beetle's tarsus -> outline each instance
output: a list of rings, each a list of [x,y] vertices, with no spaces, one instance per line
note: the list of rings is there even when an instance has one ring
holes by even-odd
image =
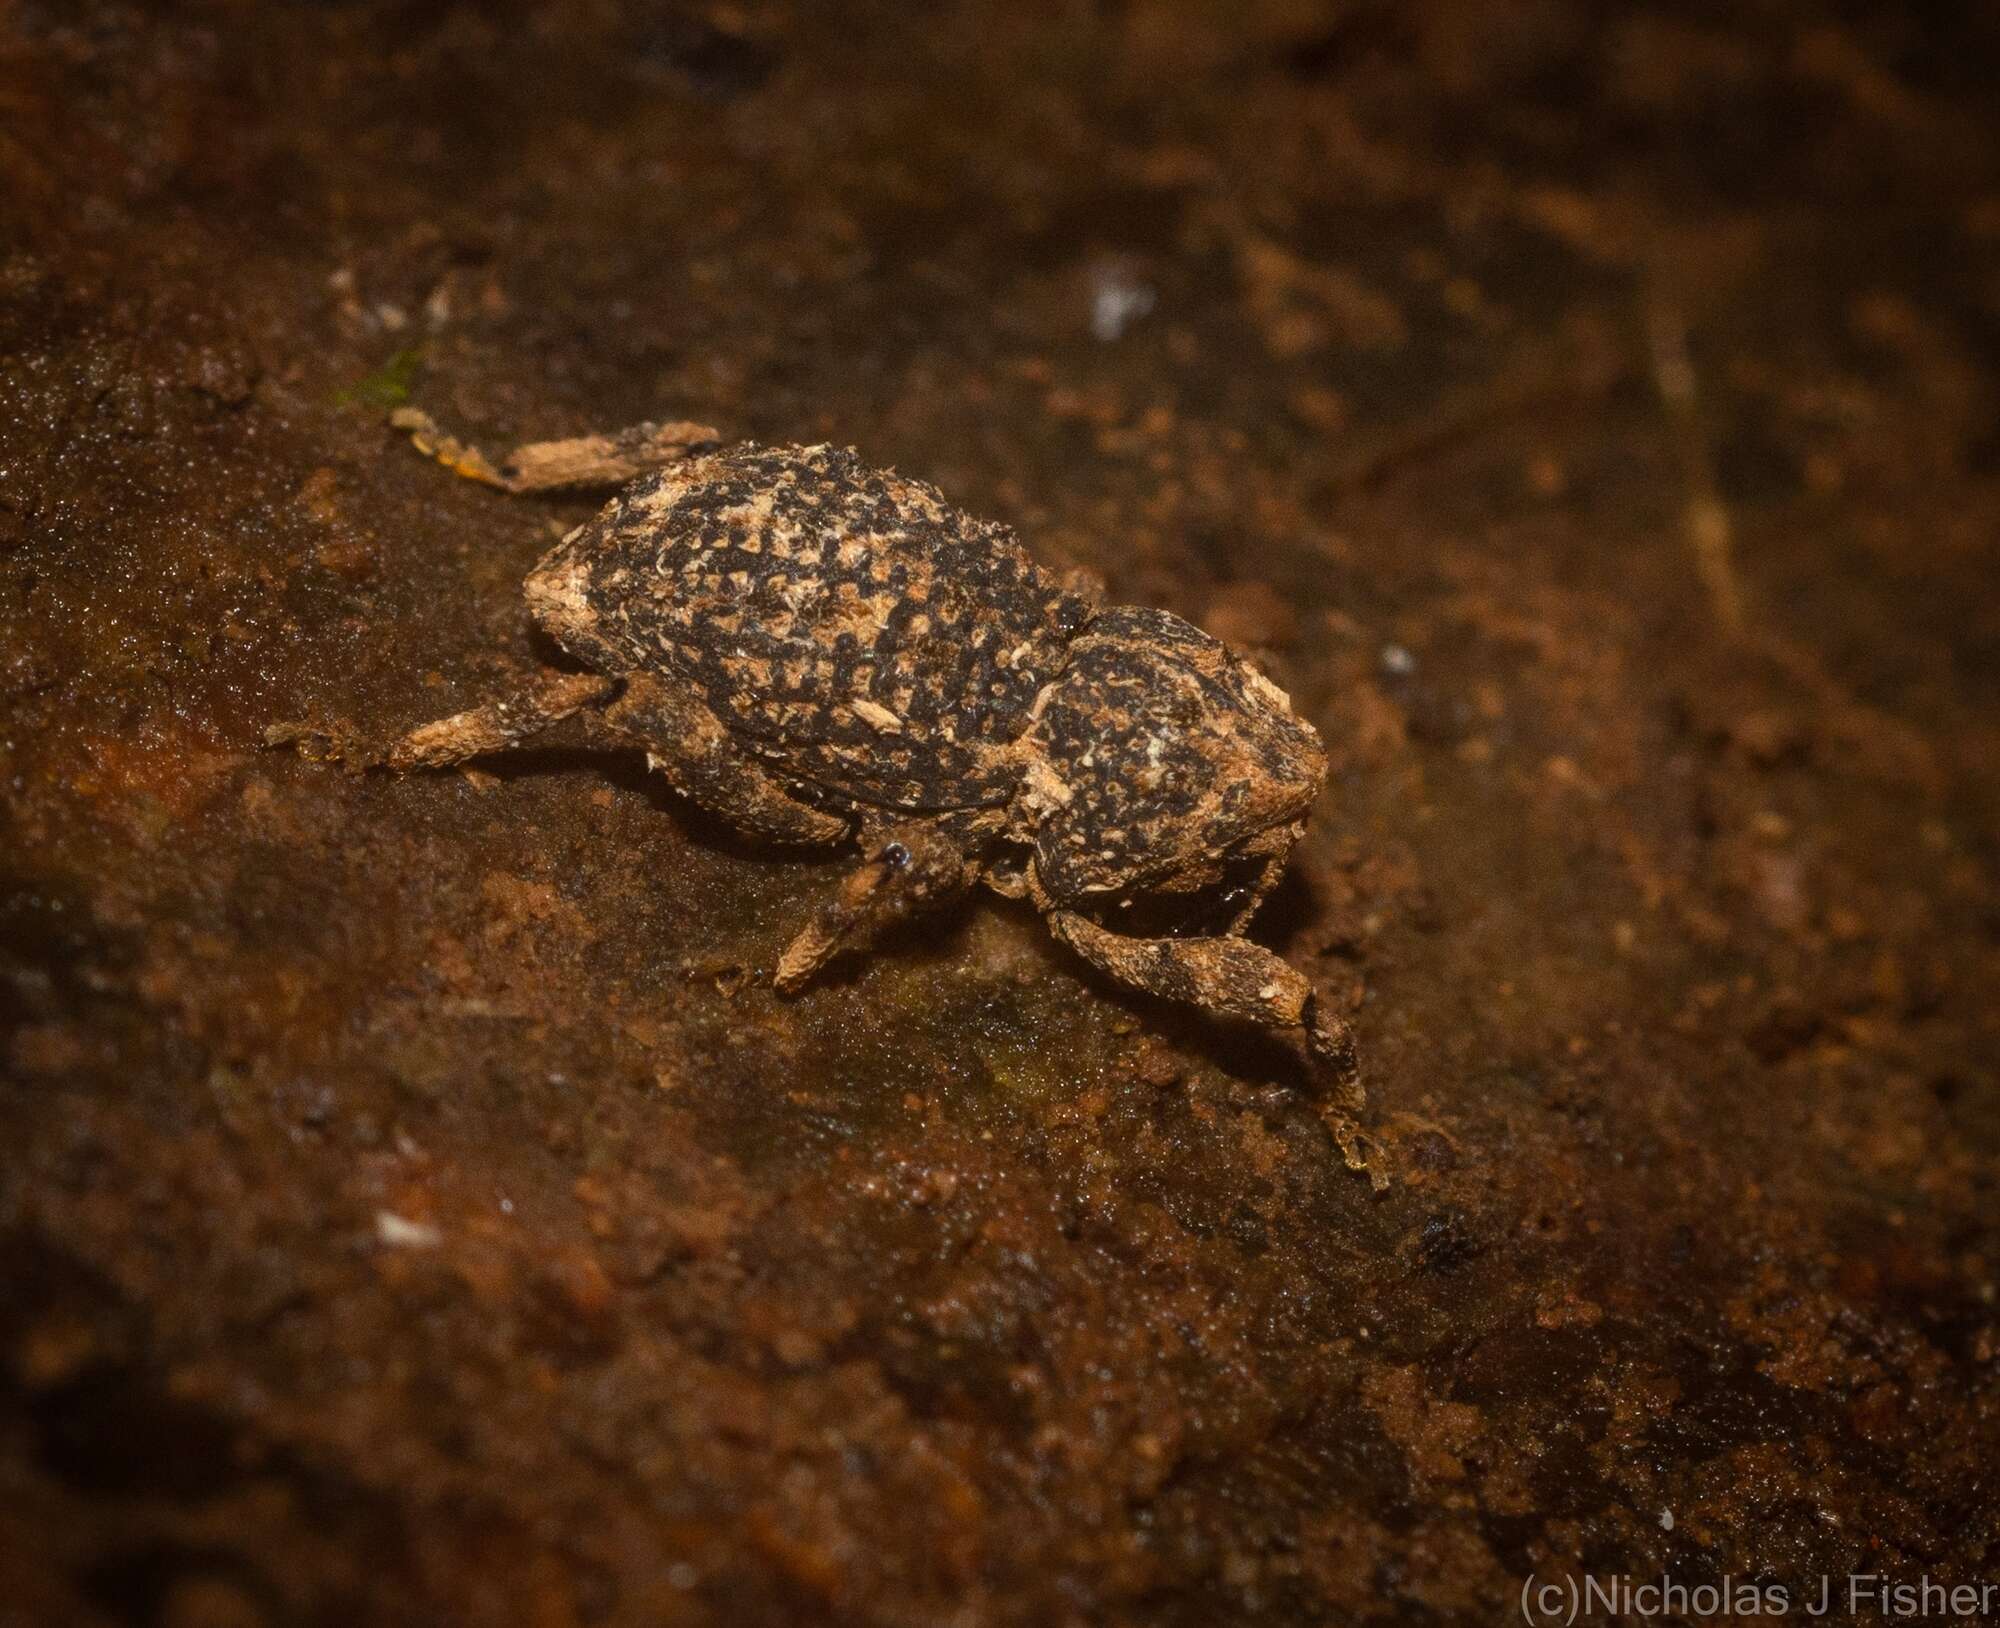
[[[1391,1183],[1382,1163],[1379,1141],[1362,1130],[1359,1117],[1366,1105],[1366,1094],[1361,1082],[1358,1049],[1351,1026],[1339,1015],[1327,1012],[1317,994],[1309,998],[1301,1015],[1307,1050],[1326,1083],[1319,1111],[1349,1170],[1365,1174],[1375,1192],[1386,1191]]]
[[[1352,1028],[1343,1017],[1325,1011],[1317,995],[1308,998],[1301,1015],[1301,1024],[1309,1052],[1329,1080],[1329,1098],[1346,1112],[1357,1113],[1366,1105],[1366,1093],[1361,1084],[1358,1051]]]
[[[1365,1132],[1351,1116],[1330,1104],[1323,1104],[1321,1116],[1348,1169],[1366,1176],[1373,1191],[1380,1193],[1389,1190],[1391,1180],[1383,1166],[1379,1140]]]
[[[268,750],[289,748],[298,756],[312,762],[342,764],[352,769],[367,766],[367,754],[359,731],[344,722],[317,723],[302,721],[284,721],[270,724],[264,729],[261,745]]]

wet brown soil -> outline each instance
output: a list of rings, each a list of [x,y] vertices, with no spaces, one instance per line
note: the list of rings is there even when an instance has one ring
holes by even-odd
[[[1816,1584],[1824,1573],[2000,1582],[2000,1080],[2000,438],[2000,165],[1990,7],[1507,4],[561,5],[17,2],[0,10],[0,701],[6,1029],[0,1090],[0,1621],[11,1625],[1500,1622],[1528,1574]],[[838,870],[760,854],[695,818],[629,764],[556,748],[401,782],[258,749],[273,720],[397,730],[481,698],[535,657],[516,587],[579,504],[512,500],[425,464],[383,422],[401,401],[494,445],[660,416],[775,441],[841,440],[1018,526],[1040,555],[1253,646],[1323,732],[1336,765],[1321,811],[1260,933],[1355,1015],[1391,1186],[1380,1197],[1336,1159],[1284,1049],[1117,995],[998,903],[786,1005],[755,979]]]

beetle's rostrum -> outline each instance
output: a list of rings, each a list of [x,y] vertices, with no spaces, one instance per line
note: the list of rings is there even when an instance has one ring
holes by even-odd
[[[829,446],[699,448],[713,435],[685,424],[517,450],[501,470],[557,472],[549,479],[510,476],[417,419],[418,443],[479,478],[518,490],[629,480],[598,516],[570,532],[529,574],[524,591],[534,620],[589,672],[545,674],[505,699],[412,731],[381,758],[393,768],[441,767],[524,740],[569,717],[583,717],[606,744],[640,749],[681,794],[738,830],[779,844],[858,848],[863,856],[779,958],[773,983],[789,995],[832,961],[962,899],[975,884],[1034,904],[1061,941],[1119,984],[1227,1017],[1299,1032],[1334,1086],[1326,1110],[1350,1163],[1361,1163],[1352,1115],[1362,1103],[1351,1035],[1298,971],[1242,934],[1280,874],[1325,778],[1325,750],[1276,684],[1219,641],[1164,610],[1101,606],[1039,567],[1007,527],[963,513],[928,484],[867,466],[853,451]],[[629,478],[641,453],[662,466]]]

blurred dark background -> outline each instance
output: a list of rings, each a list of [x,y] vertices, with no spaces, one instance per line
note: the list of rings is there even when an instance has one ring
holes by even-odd
[[[1989,5],[1414,3],[286,5],[12,0],[0,33],[0,1624],[1490,1623],[1528,1577],[1745,1578],[1815,1597],[1823,1574],[1998,1582],[1999,690],[2000,15]],[[851,443],[1018,527],[1036,551],[1252,649],[1328,739],[1332,783],[1261,934],[1355,1015],[1391,1188],[1378,1198],[1334,1158],[1286,1052],[1116,994],[998,904],[786,1006],[755,977],[837,873],[734,843],[622,764],[551,750],[403,783],[259,750],[273,721],[385,734],[480,698],[535,657],[516,590],[529,563],[586,505],[510,501],[423,463],[383,423],[402,404],[495,446],[655,417],[707,420],[731,437]]]

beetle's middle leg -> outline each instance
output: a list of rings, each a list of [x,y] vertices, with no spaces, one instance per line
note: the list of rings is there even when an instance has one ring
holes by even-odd
[[[1354,1116],[1365,1104],[1353,1034],[1342,1017],[1324,1010],[1308,979],[1272,952],[1236,936],[1183,939],[1127,937],[1073,912],[1056,910],[1046,918],[1054,935],[1096,968],[1128,988],[1191,1007],[1275,1029],[1302,1031],[1309,1054],[1331,1083],[1328,1122],[1350,1168],[1366,1169]]]
[[[1260,869],[1248,884],[1229,900],[1232,912],[1227,922],[1221,929],[1222,934],[1233,937],[1241,935],[1283,875],[1288,855],[1281,852],[1265,858]]]

